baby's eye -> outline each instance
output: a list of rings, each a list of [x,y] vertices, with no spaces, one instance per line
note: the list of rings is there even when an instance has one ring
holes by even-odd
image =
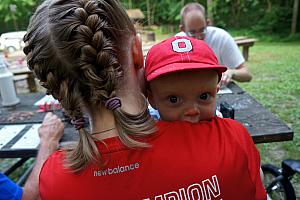
[[[168,98],[169,102],[173,103],[177,103],[179,100],[180,99],[176,96],[169,96]]]
[[[210,94],[208,93],[202,93],[199,98],[202,100],[208,100],[210,96]]]

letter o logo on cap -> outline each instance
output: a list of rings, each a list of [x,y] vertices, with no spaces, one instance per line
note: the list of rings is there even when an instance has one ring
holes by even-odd
[[[193,49],[191,41],[187,39],[183,38],[179,39],[177,39],[172,42],[172,45],[173,51],[180,53],[189,52]],[[184,47],[180,47],[179,44],[180,43],[184,43],[185,45]]]

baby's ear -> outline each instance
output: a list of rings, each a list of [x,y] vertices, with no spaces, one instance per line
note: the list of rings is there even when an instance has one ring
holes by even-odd
[[[149,86],[146,91],[146,95],[149,102],[152,107],[153,108],[157,110],[155,102],[153,97],[152,92],[149,88]]]
[[[142,43],[140,34],[136,34],[134,37],[133,44],[133,48],[132,46],[133,52],[133,56],[134,66],[138,68],[140,68],[144,66],[144,60],[142,48]]]

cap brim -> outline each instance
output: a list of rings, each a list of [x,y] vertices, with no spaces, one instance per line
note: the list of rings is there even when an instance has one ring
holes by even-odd
[[[150,81],[160,76],[168,73],[181,71],[184,70],[189,70],[204,69],[208,69],[215,70],[220,74],[226,71],[228,69],[224,66],[220,65],[214,65],[203,63],[171,63],[173,64],[166,65],[152,72],[148,75],[147,76],[147,81]]]

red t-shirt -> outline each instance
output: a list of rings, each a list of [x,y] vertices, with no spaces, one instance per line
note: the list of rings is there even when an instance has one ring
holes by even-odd
[[[105,146],[101,141],[96,143],[107,166],[103,168],[92,164],[79,174],[72,173],[63,167],[64,153],[60,150],[53,154],[45,163],[41,171],[39,188],[42,199],[69,199],[73,200],[77,199],[130,200],[181,200],[206,199],[241,200],[266,199],[266,194],[260,179],[260,159],[259,154],[251,138],[245,128],[236,121],[215,117],[210,121],[202,122],[195,124],[184,122],[157,122],[159,131],[147,141],[152,147],[141,149],[130,149],[124,146],[117,137],[104,140]]]

